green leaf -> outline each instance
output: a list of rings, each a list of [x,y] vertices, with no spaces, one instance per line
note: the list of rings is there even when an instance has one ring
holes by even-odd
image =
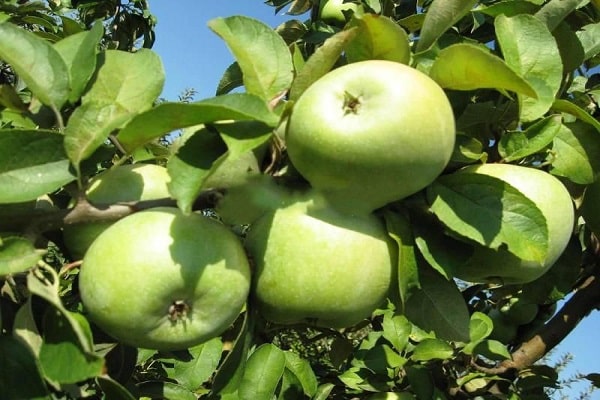
[[[491,319],[486,314],[479,312],[474,312],[471,317],[469,326],[470,338],[470,342],[479,342],[484,339],[488,337],[491,333],[493,329],[493,323]]]
[[[217,87],[215,95],[219,96],[228,93],[236,88],[243,86],[243,74],[241,69],[238,63],[234,62],[227,68],[222,77]]]
[[[255,95],[239,93],[223,95],[193,103],[163,103],[132,119],[118,134],[118,140],[126,150],[130,151],[150,141],[158,138],[177,129],[220,121],[256,121],[261,122],[271,127],[276,127],[279,121],[279,117],[270,111],[264,101]]]
[[[312,398],[317,392],[318,382],[315,374],[308,360],[302,358],[297,354],[291,351],[285,351],[284,354],[286,363],[285,364],[285,368],[292,373],[300,384],[305,395]]]
[[[235,16],[226,18],[217,18],[210,21],[207,26],[224,40],[233,54],[243,74],[244,84],[248,93],[256,95],[268,102],[277,97],[289,89],[293,79],[293,69],[290,51],[282,37],[275,32],[272,28],[260,21],[244,16]]]
[[[503,162],[510,162],[518,160],[541,151],[551,144],[554,138],[558,133],[561,128],[562,122],[562,118],[558,115],[554,115],[540,120],[523,131],[515,131],[509,132],[501,137],[498,146],[499,153],[503,158]]]
[[[67,66],[60,55],[49,42],[28,31],[8,22],[2,22],[0,26],[0,36],[2,40],[0,44],[0,58],[7,62],[27,85],[32,92],[44,104],[59,110],[67,100],[70,89],[70,84]]]
[[[101,357],[86,351],[82,348],[78,338],[70,323],[61,311],[51,307],[45,315],[43,325],[43,341],[39,355],[39,360],[45,377],[54,383],[67,384],[73,384],[102,374],[105,360]]]
[[[20,97],[13,86],[6,84],[0,84],[0,105],[16,112],[21,113],[27,111],[27,105],[23,103],[22,99]]]
[[[197,396],[193,392],[182,386],[172,382],[160,381],[145,381],[136,385],[137,391],[139,394],[139,398],[165,399],[174,400],[197,400]]]
[[[407,216],[399,212],[386,211],[384,214],[386,226],[389,235],[396,243],[398,247],[398,268],[396,273],[398,278],[398,288],[401,302],[400,309],[404,310],[405,304],[412,289],[419,287],[419,281],[417,261],[414,246],[415,245],[410,222]]]
[[[359,32],[358,28],[350,28],[350,29],[339,32],[329,38],[310,56],[301,70],[297,72],[296,76],[290,89],[289,100],[293,101],[297,100],[304,91],[312,84],[331,70],[348,44],[356,37]]]
[[[582,121],[587,123],[594,127],[600,133],[600,122],[580,107],[573,103],[567,100],[562,99],[558,99],[552,104],[552,109],[555,111],[566,113],[574,116]]]
[[[581,0],[550,0],[545,4],[535,13],[535,17],[544,23],[547,27],[549,31],[553,31],[559,24],[581,4]]]
[[[487,88],[512,91],[534,97],[538,96],[530,84],[515,72],[500,58],[492,54],[488,50],[476,45],[464,43],[458,43],[441,50],[430,71],[430,76],[441,86],[448,89],[461,90],[470,90]]]
[[[117,400],[137,400],[134,396],[118,382],[107,375],[97,376],[96,379],[106,399]]]
[[[429,268],[420,268],[420,276],[421,288],[413,293],[407,302],[405,314],[410,321],[421,328],[430,331],[434,331],[436,336],[441,339],[453,341],[468,341],[469,335],[469,315],[467,307],[461,293],[454,282],[446,280],[443,276]]]
[[[563,66],[563,73],[566,74],[577,69],[583,64],[585,55],[584,49],[579,39],[576,34],[571,28],[568,23],[563,22],[551,32],[552,33],[556,41],[560,53]]]
[[[478,7],[475,11],[494,17],[503,14],[509,17],[519,14],[533,14],[540,8],[530,1],[522,0],[506,0],[486,6]]]
[[[51,131],[39,130],[22,130],[10,129],[8,130],[0,130],[0,204],[21,202],[33,200],[42,195],[53,191],[76,179],[69,170],[69,161],[63,149],[63,136]]]
[[[336,386],[332,383],[325,383],[318,386],[317,393],[313,396],[313,400],[325,400],[329,399],[329,395],[331,392],[335,387]]]
[[[366,60],[378,59],[398,62],[406,65],[410,60],[411,51],[408,36],[403,28],[387,17],[373,14],[366,14],[362,16],[354,16],[349,24],[350,27],[356,26],[360,31],[355,37],[346,47],[345,55],[349,63]]]
[[[383,337],[391,343],[396,351],[401,352],[405,349],[408,344],[410,334],[412,329],[412,325],[404,315],[395,315],[385,314],[382,324],[383,330]]]
[[[444,175],[436,180],[427,190],[427,196],[431,206],[431,210],[446,227],[462,236],[493,249],[506,245],[509,251],[524,260],[543,261],[548,251],[548,232],[545,218],[534,202],[528,198],[515,188],[495,177],[467,172]]]
[[[450,163],[457,163],[461,164],[470,163],[487,159],[487,153],[483,149],[483,142],[465,134],[457,133],[455,145],[453,153],[451,156]]]
[[[578,121],[570,123],[564,123],[554,140],[553,149],[555,156],[552,162],[550,173],[567,178],[573,182],[580,184],[591,184],[595,179],[600,170],[600,136],[596,130],[589,124]]]
[[[575,33],[580,41],[583,47],[585,55],[585,60],[588,60],[600,53],[600,22],[586,25],[580,30]]]
[[[519,92],[520,114],[522,121],[532,121],[544,115],[550,108],[561,85],[563,68],[558,47],[556,41],[544,23],[531,15],[522,14],[512,17],[507,17],[503,15],[498,16],[495,21],[496,34],[506,63],[529,83],[536,90],[537,98]]]
[[[0,277],[16,273],[23,272],[30,268],[34,267],[43,255],[43,251],[36,250],[33,244],[27,238],[12,236],[4,236],[0,238]]]
[[[25,303],[19,308],[15,316],[13,327],[13,336],[21,341],[21,343],[25,344],[34,355],[38,356],[43,341],[38,329],[37,324],[35,320],[36,316],[32,307],[32,297],[29,297]]]
[[[286,363],[284,352],[274,345],[266,343],[260,346],[252,353],[247,362],[245,370],[238,389],[238,395],[240,400],[271,400],[277,386],[283,374]]]
[[[221,357],[222,347],[221,337],[217,337],[199,345],[188,349],[189,355],[189,359],[185,360],[172,359],[172,365],[166,368],[168,377],[177,381],[177,383],[192,391],[200,389],[205,382],[212,376],[218,365]]]
[[[417,344],[410,359],[417,361],[428,361],[436,359],[446,360],[452,357],[454,353],[453,347],[447,342],[443,340],[431,338],[432,339],[426,339]]]
[[[96,149],[102,145],[111,133],[136,115],[151,108],[154,102],[162,91],[164,80],[164,73],[161,61],[158,55],[150,50],[143,49],[135,53],[113,50],[106,51],[99,64],[99,68],[91,87],[82,99],[82,105],[75,110],[69,121],[65,131],[65,148],[73,164],[78,167],[79,163],[89,157]]]
[[[88,83],[96,68],[98,47],[104,33],[103,25],[99,21],[94,24],[90,30],[71,35],[54,44],[54,47],[64,59],[68,69],[71,83],[71,89],[68,100],[73,104],[83,95]]]
[[[504,360],[511,359],[511,355],[506,346],[506,345],[499,341],[495,340],[484,340],[476,345],[474,349],[474,354],[478,354],[483,356],[491,360],[496,360],[500,361]]]
[[[476,0],[434,0],[427,10],[416,49],[417,52],[422,52],[427,50],[432,47],[439,37],[449,29],[464,16],[469,13],[477,2]]]
[[[34,356],[29,349],[18,340],[9,335],[0,335],[0,372],[0,392],[5,399],[48,399],[48,392],[40,373],[39,367]]]

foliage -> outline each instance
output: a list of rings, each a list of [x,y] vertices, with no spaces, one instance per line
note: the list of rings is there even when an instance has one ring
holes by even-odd
[[[208,26],[224,40],[235,59],[216,86],[216,97],[194,101],[190,92],[179,102],[158,101],[165,78],[160,59],[151,49],[153,20],[144,1],[103,1],[0,2],[0,174],[0,393],[7,399],[94,398],[121,399],[146,398],[193,399],[383,398],[408,399],[480,398],[543,399],[560,386],[556,367],[536,363],[600,303],[599,234],[585,220],[598,218],[599,206],[577,210],[578,222],[570,243],[558,262],[542,277],[526,284],[473,284],[452,278],[452,266],[464,261],[474,244],[465,233],[476,231],[485,223],[502,226],[503,231],[545,230],[545,218],[519,219],[519,227],[507,215],[517,208],[541,214],[517,189],[505,184],[499,195],[510,193],[510,201],[479,204],[497,219],[473,223],[449,214],[469,200],[457,194],[444,207],[432,208],[426,190],[376,211],[400,250],[396,292],[372,317],[351,328],[337,330],[310,326],[279,326],[264,320],[254,309],[251,298],[235,323],[222,335],[184,351],[160,352],[118,344],[88,321],[78,293],[79,260],[73,260],[62,240],[62,226],[79,222],[119,218],[157,203],[90,204],[83,194],[89,179],[102,169],[131,162],[165,163],[171,177],[170,198],[160,203],[222,219],[241,237],[255,216],[282,203],[286,189],[301,190],[307,186],[285,155],[285,120],[303,91],[331,69],[349,62],[379,58],[405,62],[433,78],[447,92],[456,118],[457,142],[445,176],[474,163],[509,163],[538,169],[559,178],[569,190],[577,208],[585,198],[586,188],[597,180],[600,160],[600,5],[598,1],[552,0],[422,1],[362,0],[367,14],[350,16],[345,27],[329,26],[317,18],[318,3],[307,0],[270,0],[275,10],[287,9],[293,17],[275,29],[245,16],[212,19]],[[516,300],[537,307],[533,319],[494,318]],[[249,153],[256,177],[232,186],[224,167],[247,176]],[[496,247],[518,248],[523,237],[503,234]],[[484,197],[496,183],[471,187],[470,197]],[[181,137],[174,142],[164,138],[181,129]],[[586,377],[598,387],[597,373]],[[558,312],[555,303],[570,296]],[[511,335],[498,335],[508,325]],[[452,229],[442,223],[451,217]],[[452,174],[457,185],[463,178]]]

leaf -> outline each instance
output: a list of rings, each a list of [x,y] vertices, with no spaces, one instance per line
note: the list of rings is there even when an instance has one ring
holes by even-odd
[[[382,322],[383,332],[383,337],[391,343],[397,352],[403,352],[408,344],[410,334],[412,329],[412,325],[404,315],[393,315],[385,314]]]
[[[576,121],[571,123],[564,123],[554,140],[553,151],[555,155],[552,161],[550,172],[555,175],[561,176],[567,178],[573,182],[580,184],[591,184],[595,179],[600,170],[600,136],[592,126],[580,121]]]
[[[339,32],[330,37],[310,56],[301,70],[297,72],[296,76],[290,89],[289,100],[293,101],[297,100],[304,91],[313,83],[332,69],[342,53],[347,46],[357,35],[359,30],[355,27]]]
[[[489,316],[483,313],[479,312],[474,312],[471,317],[469,326],[470,338],[471,343],[475,342],[479,342],[484,339],[488,337],[491,333],[493,329],[493,323]]]
[[[521,14],[513,17],[508,17],[501,15],[496,18],[495,23],[496,34],[506,63],[532,86],[537,94],[537,98],[523,93],[519,93],[520,113],[521,121],[532,121],[544,115],[550,108],[561,85],[563,69],[559,51],[556,41],[544,23],[531,15]]]
[[[543,262],[548,250],[548,231],[545,218],[534,202],[528,198],[515,188],[500,179],[485,175],[467,172],[444,175],[437,179],[427,190],[427,198],[431,205],[431,210],[446,227],[464,237],[496,250],[505,244],[510,252],[522,259]]]
[[[166,368],[168,377],[177,381],[177,383],[192,391],[200,389],[205,382],[212,376],[218,365],[221,357],[222,347],[221,337],[217,337],[194,347],[188,349],[190,358],[187,360],[172,360],[172,366]]]
[[[548,30],[552,31],[569,15],[581,4],[581,0],[550,0],[539,9],[534,15],[547,26]]]
[[[510,162],[518,160],[541,151],[551,144],[554,138],[558,133],[561,128],[562,122],[562,118],[558,115],[554,115],[540,120],[523,131],[517,131],[509,132],[502,136],[498,144],[498,150],[504,162]]]
[[[221,78],[216,90],[216,96],[222,95],[228,93],[236,88],[243,86],[243,74],[238,63],[234,62],[228,67]]]
[[[142,49],[135,53],[113,50],[106,51],[102,60],[95,78],[89,90],[82,99],[82,105],[74,111],[65,129],[65,148],[73,164],[78,167],[80,162],[90,157],[95,150],[102,145],[111,133],[136,115],[151,108],[154,102],[162,91],[164,80],[164,73],[161,61],[158,55],[150,50]]]
[[[308,360],[302,358],[297,354],[291,351],[285,351],[284,354],[286,363],[285,364],[285,368],[292,373],[300,384],[305,395],[312,398],[317,392],[318,383],[317,378]]]
[[[534,97],[538,96],[530,84],[515,72],[500,58],[479,46],[465,43],[461,43],[449,46],[440,51],[430,71],[431,78],[444,88],[458,90],[471,90],[487,88],[512,91]]]
[[[32,307],[32,297],[29,297],[25,303],[19,308],[15,316],[13,327],[13,337],[18,339],[29,348],[30,352],[37,357],[39,353],[43,340],[38,330],[36,321],[35,320],[35,314]]]
[[[519,14],[533,14],[540,8],[530,1],[522,0],[517,1],[513,0],[505,0],[486,6],[478,7],[474,12],[478,12],[494,17],[503,14],[509,17]]]
[[[349,24],[350,28],[355,26],[359,29],[359,33],[350,41],[346,47],[345,52],[346,57],[349,63],[367,60],[377,59],[386,60],[407,64],[410,60],[411,51],[408,36],[403,28],[387,17],[373,14],[365,14],[362,16],[354,16]]]
[[[19,27],[9,22],[1,22],[0,27],[0,36],[2,40],[0,44],[0,58],[8,63],[25,83],[37,98],[44,104],[59,110],[67,100],[70,89],[70,84],[67,66],[60,55],[49,42],[37,36],[33,33]]]
[[[245,370],[238,389],[238,395],[240,400],[271,400],[277,386],[283,374],[286,363],[284,352],[275,346],[267,343],[260,346],[252,353],[247,362]]]
[[[36,250],[33,244],[26,238],[14,236],[4,236],[0,238],[0,277],[25,271],[30,268],[34,267],[42,257],[44,252]]]
[[[42,195],[53,191],[76,179],[69,170],[69,161],[63,149],[63,143],[64,137],[52,131],[40,130],[22,130],[10,129],[8,130],[0,130],[0,204],[21,202],[33,200]]]
[[[483,149],[483,142],[464,134],[458,133],[456,135],[456,140],[453,152],[450,161],[452,163],[457,163],[461,164],[470,163],[486,159],[486,154]]]
[[[454,353],[453,347],[447,342],[443,340],[430,338],[432,339],[426,339],[417,344],[410,359],[417,361],[428,361],[438,359],[444,360],[452,357]]]
[[[23,103],[22,99],[20,97],[13,86],[6,84],[0,84],[0,105],[16,112],[21,113],[27,111],[27,105]],[[5,118],[0,117],[0,121]]]
[[[600,53],[600,22],[592,24],[586,25],[580,30],[575,33],[583,46],[585,56],[585,60],[588,60]]]
[[[197,400],[197,396],[193,392],[182,386],[172,382],[164,381],[145,381],[136,385],[137,391],[139,394],[139,398],[165,399],[174,400]]]
[[[566,113],[574,116],[584,122],[591,125],[600,133],[600,122],[580,107],[573,103],[567,100],[562,99],[558,99],[552,104],[552,109],[555,111]]]
[[[48,391],[41,376],[36,359],[29,349],[18,340],[9,335],[0,335],[0,372],[0,392],[5,399],[48,399]]]
[[[469,335],[469,313],[465,302],[455,283],[447,280],[438,273],[428,268],[420,268],[420,275],[421,288],[413,293],[407,302],[405,316],[413,323],[423,329],[434,332],[438,338],[451,341],[468,341]]]
[[[244,16],[232,16],[234,17],[212,19],[208,24],[209,28],[223,39],[233,54],[243,74],[244,84],[248,93],[256,95],[268,102],[289,89],[293,79],[293,69],[291,55],[285,42],[272,28],[260,21]]]
[[[65,61],[69,74],[71,84],[71,88],[68,100],[73,104],[83,95],[88,83],[96,68],[97,62],[97,49],[103,36],[104,32],[102,23],[98,21],[94,24],[90,30],[74,34],[67,37],[54,44],[54,47],[59,53]]]
[[[398,278],[398,288],[401,302],[400,309],[404,311],[405,303],[409,296],[411,289],[419,287],[419,279],[417,263],[414,247],[415,245],[410,223],[408,217],[399,212],[395,213],[387,210],[384,215],[388,235],[395,241],[398,247],[398,268],[396,273]]]
[[[87,352],[82,348],[77,335],[74,331],[72,326],[61,311],[51,307],[44,316],[43,329],[43,341],[39,355],[39,360],[45,377],[54,383],[67,384],[73,384],[99,375],[103,372],[104,359],[100,356]],[[81,314],[76,314],[82,318]]]
[[[261,122],[271,127],[276,127],[279,121],[279,117],[270,111],[264,101],[255,95],[238,93],[231,93],[193,103],[163,103],[133,118],[120,132],[117,137],[122,146],[129,152],[140,146],[175,130],[187,127],[221,121],[256,121]]]
[[[474,354],[478,354],[483,356],[491,360],[496,360],[500,361],[504,360],[511,359],[511,355],[506,346],[506,345],[499,341],[495,340],[484,340],[476,345],[474,349]]]
[[[449,29],[472,9],[477,2],[476,0],[434,0],[427,10],[421,31],[420,37],[416,47],[416,52],[422,52],[427,50],[432,47],[439,37]]]
[[[117,400],[135,400],[135,397],[125,388],[118,382],[107,375],[102,375],[104,376],[95,377],[106,399]]]

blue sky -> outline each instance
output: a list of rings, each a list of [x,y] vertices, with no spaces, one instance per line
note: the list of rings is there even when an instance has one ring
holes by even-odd
[[[233,57],[223,41],[207,27],[207,22],[216,17],[226,17],[236,15],[243,15],[256,18],[273,27],[278,25],[290,17],[283,14],[275,15],[274,8],[267,6],[260,0],[227,0],[217,1],[183,0],[172,1],[162,0],[150,0],[151,11],[159,19],[156,31],[156,42],[153,49],[162,57],[166,72],[166,83],[162,97],[168,100],[176,100],[185,88],[192,88],[197,91],[196,100],[213,96],[216,87],[224,71],[233,62]],[[572,353],[575,357],[568,370],[560,376],[566,377],[576,371],[583,373],[600,372],[600,353],[596,346],[600,329],[600,313],[594,311],[588,318],[581,322],[574,332],[557,348],[555,354],[559,355],[568,352]],[[307,14],[298,18],[307,18]]]

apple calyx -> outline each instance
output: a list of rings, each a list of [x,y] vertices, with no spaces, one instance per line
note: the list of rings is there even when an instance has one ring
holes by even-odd
[[[168,317],[170,321],[174,324],[181,320],[186,318],[191,308],[188,303],[183,300],[176,300],[169,306],[168,313]]]
[[[360,96],[355,96],[347,92],[345,92],[344,97],[344,101],[343,105],[344,113],[345,115],[350,114],[358,114],[361,105],[361,101]]]

